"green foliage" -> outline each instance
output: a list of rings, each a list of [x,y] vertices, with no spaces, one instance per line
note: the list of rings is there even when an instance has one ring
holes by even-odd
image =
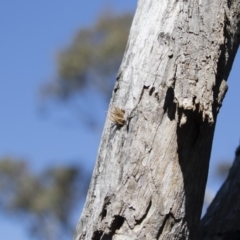
[[[132,18],[132,14],[126,14],[117,16],[113,16],[108,14],[103,14],[92,27],[81,29],[76,35],[71,45],[60,52],[57,60],[58,72],[58,77],[53,81],[47,84],[44,88],[44,94],[50,96],[56,96],[63,100],[67,99],[75,93],[85,89],[87,86],[92,85],[105,95],[110,96],[115,78],[116,73],[119,67],[125,48]]]
[[[11,214],[16,217],[22,217],[27,215],[30,219],[29,224],[30,230],[33,236],[39,239],[62,239],[59,236],[67,230],[72,233],[71,220],[70,216],[72,211],[77,206],[77,201],[86,194],[87,185],[88,181],[80,169],[75,167],[61,167],[51,168],[38,175],[32,174],[25,161],[17,161],[7,158],[0,161],[0,206],[3,212]]]

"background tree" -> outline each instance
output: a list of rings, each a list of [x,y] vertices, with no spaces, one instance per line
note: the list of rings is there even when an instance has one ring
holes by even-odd
[[[14,218],[26,219],[29,227],[29,231],[34,239],[43,239],[50,240],[58,238],[59,239],[65,239],[65,236],[72,235],[73,229],[71,218],[72,210],[75,209],[80,198],[84,198],[87,188],[88,178],[82,170],[81,168],[74,166],[68,166],[49,168],[37,175],[32,173],[29,168],[27,162],[20,160],[21,161],[8,158],[0,160],[0,206],[2,211],[6,214],[11,214]]]
[[[76,35],[71,45],[60,52],[57,59],[58,75],[52,82],[48,82],[42,92],[48,96],[56,97],[59,99],[65,100],[73,97],[90,87],[93,87],[100,91],[107,100],[110,98],[114,84],[113,80],[120,65],[123,54],[125,48],[130,27],[133,16],[129,13],[117,15],[113,15],[109,12],[104,12],[93,26],[81,29]]]

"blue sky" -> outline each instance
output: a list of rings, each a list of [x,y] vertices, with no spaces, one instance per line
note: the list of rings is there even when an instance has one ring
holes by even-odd
[[[76,124],[76,120],[71,117],[71,112],[61,112],[61,106],[46,116],[39,111],[40,102],[39,97],[39,90],[44,83],[56,75],[55,57],[59,50],[68,45],[78,29],[93,23],[105,6],[111,6],[118,11],[134,11],[136,7],[136,0],[109,1],[99,0],[90,1],[90,5],[83,1],[72,0],[68,1],[45,0],[39,1],[24,0],[20,1],[14,0],[2,0],[0,11],[1,20],[0,25],[1,34],[0,43],[0,59],[1,63],[0,80],[0,108],[1,114],[0,123],[0,157],[11,156],[20,159],[27,159],[34,170],[38,171],[49,165],[69,164],[80,160],[91,171],[94,164],[100,139],[101,130],[93,132],[83,124]],[[240,118],[239,109],[240,97],[239,93],[240,85],[239,76],[240,54],[238,54],[229,79],[229,90],[219,115],[214,140],[208,186],[213,192],[218,190],[220,182],[214,174],[218,160],[232,160],[240,138]],[[0,234],[0,239],[29,239],[23,224],[15,220],[0,216],[1,229]],[[101,118],[104,119],[106,109],[104,103],[100,106]]]

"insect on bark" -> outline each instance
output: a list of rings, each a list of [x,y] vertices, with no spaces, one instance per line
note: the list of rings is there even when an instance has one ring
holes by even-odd
[[[109,116],[110,121],[111,121],[116,124],[120,126],[123,126],[125,122],[124,116],[125,114],[125,110],[121,109],[117,107],[113,107],[113,108],[110,112],[110,118]]]

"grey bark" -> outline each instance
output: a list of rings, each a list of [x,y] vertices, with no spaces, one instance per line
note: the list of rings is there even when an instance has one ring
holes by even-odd
[[[197,239],[202,240],[240,240],[240,193],[239,189],[240,183],[240,145],[236,152],[236,156],[232,167],[226,180],[209,207],[204,217],[201,221],[199,226]]]
[[[101,240],[112,239],[116,240],[145,239],[192,239],[199,223],[208,170],[209,161],[215,125],[218,112],[227,89],[226,83],[239,43],[239,0],[228,1],[224,0],[199,1],[171,0],[166,1],[154,0],[139,0],[137,9],[131,29],[127,47],[117,78],[109,108],[109,113],[115,106],[125,111],[124,117],[125,121],[123,125],[114,123],[109,118],[106,120],[98,155],[88,194],[81,218],[76,229],[74,240],[86,239]]]

